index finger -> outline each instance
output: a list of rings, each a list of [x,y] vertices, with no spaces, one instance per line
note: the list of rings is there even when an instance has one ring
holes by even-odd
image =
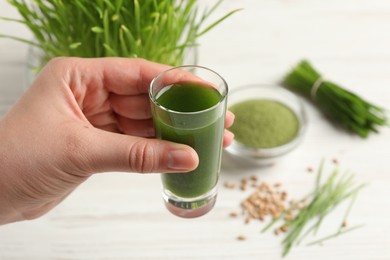
[[[120,95],[132,95],[148,93],[149,85],[153,78],[163,71],[170,68],[170,66],[153,62],[138,58],[98,58],[94,59],[89,59],[85,62],[91,62],[91,66],[96,70],[96,73],[102,75],[105,88],[110,92]]]
[[[200,85],[211,86],[213,85],[200,78],[189,71],[185,70],[169,70],[174,68],[173,67],[166,65],[153,62],[138,58],[98,58],[94,59],[88,59],[86,62],[94,61],[90,65],[95,72],[96,75],[102,75],[104,87],[110,92],[120,95],[135,95],[148,93],[151,81],[159,75],[161,75],[159,80],[163,82],[164,85],[170,85],[176,83],[196,83]],[[163,76],[160,74],[165,71]]]

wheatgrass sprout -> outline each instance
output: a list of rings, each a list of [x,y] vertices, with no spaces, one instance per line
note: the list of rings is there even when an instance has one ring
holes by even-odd
[[[96,0],[71,0],[67,1],[55,0],[7,0],[21,15],[22,19],[0,18],[9,21],[17,22],[27,26],[34,36],[32,40],[19,38],[11,35],[0,35],[0,37],[6,37],[27,43],[41,50],[43,55],[40,66],[42,66],[50,59],[57,56],[90,57],[105,57],[109,56],[124,57],[139,57],[161,63],[172,65],[180,65],[189,49],[197,45],[198,38],[239,10],[234,10],[224,15],[215,21],[206,24],[206,20],[210,17],[224,0],[218,0],[208,8],[200,9],[197,0]]]

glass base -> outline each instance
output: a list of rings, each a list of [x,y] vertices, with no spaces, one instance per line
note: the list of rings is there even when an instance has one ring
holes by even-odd
[[[216,201],[217,193],[217,188],[215,187],[207,193],[201,196],[194,198],[185,198],[179,197],[175,195],[169,191],[165,189],[163,191],[163,197],[165,204],[166,208],[173,214],[180,217],[185,218],[194,218],[199,217],[206,214],[214,207]]]

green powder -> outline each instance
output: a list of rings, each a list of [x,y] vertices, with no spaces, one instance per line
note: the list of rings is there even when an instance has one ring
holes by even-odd
[[[247,146],[255,148],[267,148],[279,146],[287,143],[293,139],[297,134],[299,130],[299,121],[295,113],[290,108],[279,102],[271,100],[261,99],[254,99],[241,102],[234,105],[229,109],[235,114],[235,121],[233,125],[230,129],[235,135],[235,140]]]

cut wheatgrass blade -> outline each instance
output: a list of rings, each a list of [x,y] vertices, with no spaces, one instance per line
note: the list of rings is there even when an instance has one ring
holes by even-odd
[[[318,245],[316,244],[321,244],[326,241],[333,238],[337,237],[341,235],[357,229],[360,228],[361,228],[365,225],[363,224],[359,225],[358,225],[348,228],[347,228],[340,230],[333,234],[322,238],[314,241],[307,244],[307,246]]]
[[[371,132],[377,132],[380,126],[388,125],[388,111],[363,99],[363,98],[322,77],[320,73],[315,70],[307,60],[303,60],[296,65],[284,78],[283,83],[288,88],[312,99],[315,104],[325,113],[331,118],[347,129],[365,139]]]
[[[293,246],[297,246],[310,234],[315,236],[325,218],[339,206],[343,202],[349,200],[351,201],[347,208],[346,212],[341,223],[346,223],[346,219],[349,215],[358,193],[365,185],[356,183],[351,173],[341,173],[339,169],[335,168],[325,180],[323,173],[324,164],[322,161],[316,177],[314,190],[295,204],[288,208],[281,214],[262,229],[262,233],[266,231],[272,226],[279,222],[283,222],[283,226],[287,227],[286,235],[282,242],[284,247],[282,255],[285,256],[289,253]],[[322,239],[314,241],[310,245],[322,242],[329,239],[353,230],[358,227],[347,228],[342,224],[335,233]],[[295,216],[291,219],[285,220],[284,216],[289,212],[294,212]],[[307,201],[303,207],[296,206]],[[322,183],[320,179],[324,179]]]

